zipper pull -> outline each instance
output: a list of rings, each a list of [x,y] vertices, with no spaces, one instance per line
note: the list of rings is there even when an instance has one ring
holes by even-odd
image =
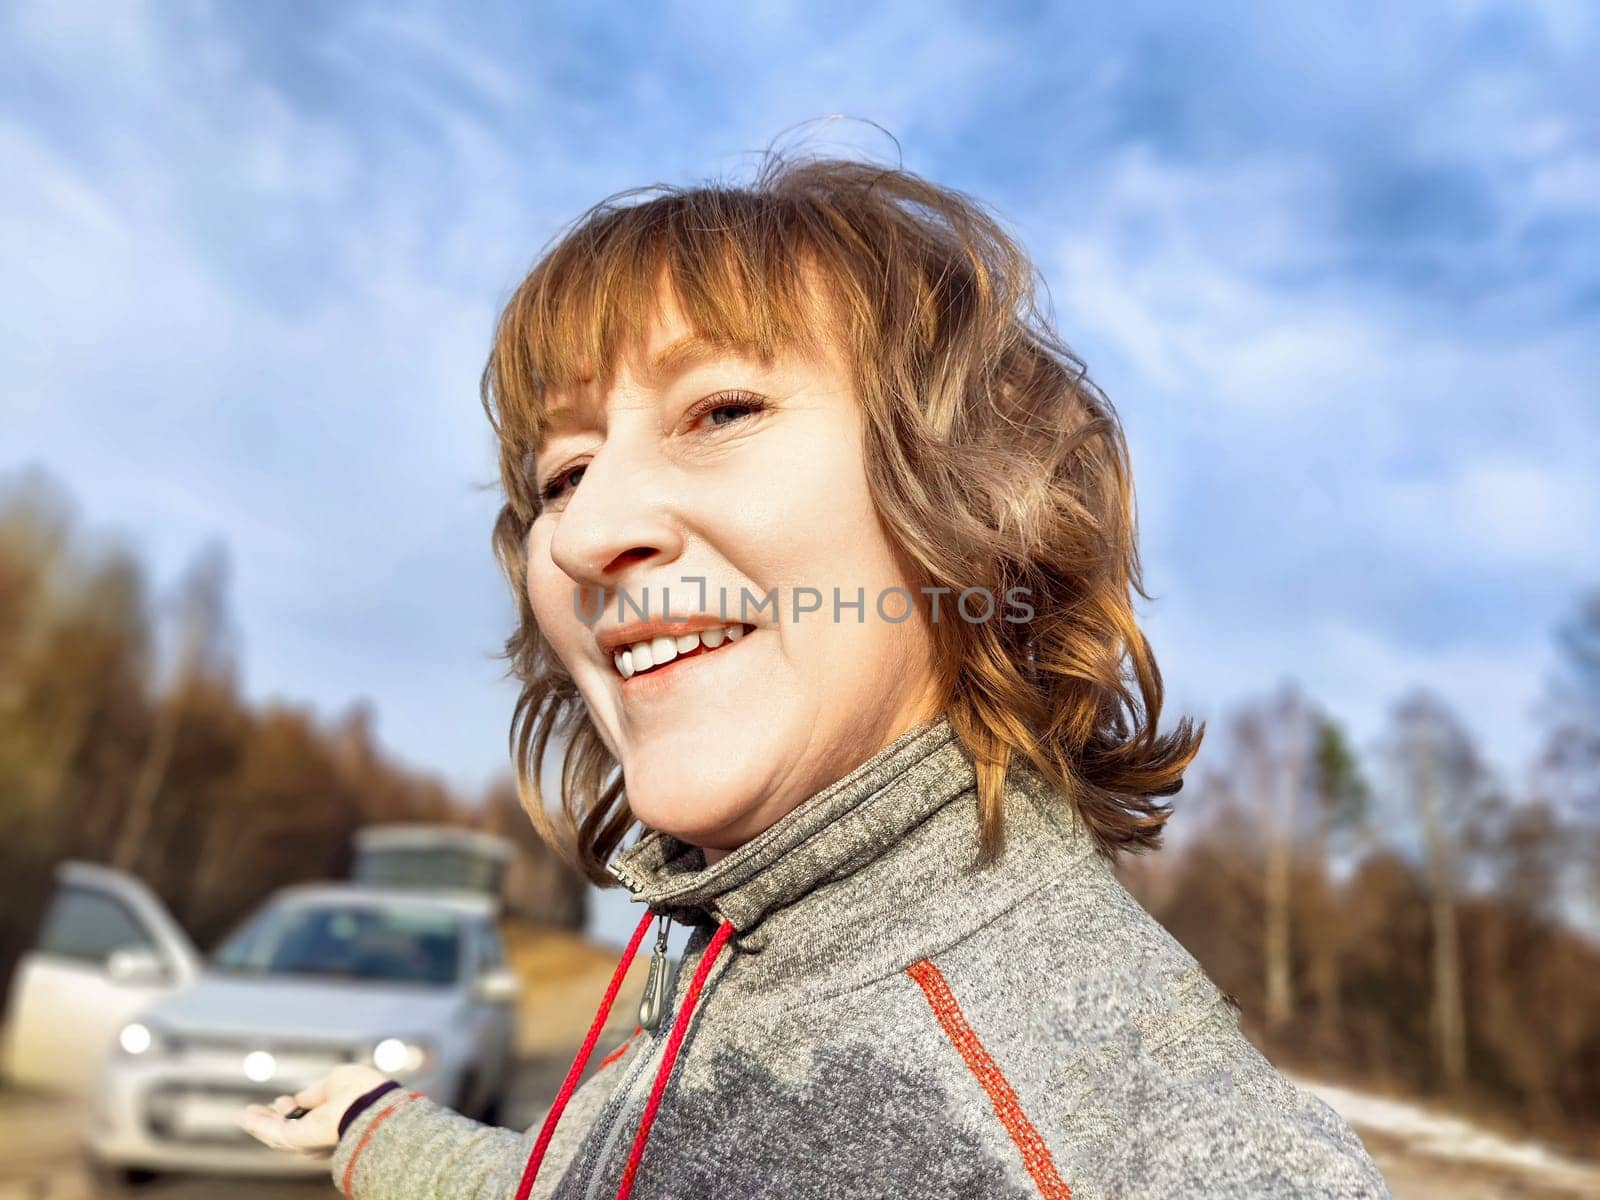
[[[664,913],[660,916],[656,942],[640,1006],[638,1024],[645,1029],[654,1033],[659,1027],[669,998],[668,962],[667,955],[669,915]]]
[[[636,899],[639,893],[644,890],[644,885],[626,868],[619,861],[613,860],[606,864],[606,870],[632,893],[630,899]]]

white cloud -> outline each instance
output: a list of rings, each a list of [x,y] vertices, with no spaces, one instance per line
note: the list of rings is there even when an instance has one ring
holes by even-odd
[[[1315,694],[1370,728],[1400,688],[1428,681],[1458,700],[1503,766],[1518,770],[1535,737],[1527,705],[1547,665],[1539,651],[1562,603],[1600,567],[1600,412],[1592,381],[1593,352],[1581,327],[1539,329],[1489,340],[1435,319],[1394,286],[1324,269],[1337,258],[1318,219],[1326,172],[1293,159],[1226,167],[1174,167],[1137,148],[1111,158],[1063,227],[1047,260],[1062,328],[1110,393],[1131,433],[1149,577],[1159,598],[1151,617],[1191,694],[1240,696],[1269,688],[1285,675],[1303,675]]]

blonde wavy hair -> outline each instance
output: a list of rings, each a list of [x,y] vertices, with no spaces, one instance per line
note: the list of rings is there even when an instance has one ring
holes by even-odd
[[[1038,308],[1037,269],[982,202],[898,168],[843,158],[790,158],[769,151],[749,185],[655,186],[620,191],[583,213],[545,250],[501,313],[482,381],[482,403],[499,440],[499,470],[505,497],[491,540],[519,613],[503,654],[520,686],[509,739],[521,803],[540,835],[596,885],[615,886],[604,865],[634,824],[618,764],[599,736],[574,681],[536,623],[526,590],[527,537],[541,506],[530,463],[542,436],[546,394],[611,375],[620,353],[642,340],[665,279],[683,316],[703,337],[767,360],[830,335],[846,357],[864,414],[864,454],[871,491],[885,526],[931,586],[1029,589],[1032,621],[932,622],[943,710],[975,766],[981,820],[979,863],[991,863],[1004,847],[1003,788],[1013,757],[1021,755],[1075,807],[1105,857],[1158,848],[1170,805],[1205,731],[1185,716],[1168,734],[1157,733],[1164,687],[1153,653],[1134,616],[1132,593],[1144,596],[1126,441],[1113,407]],[[558,828],[546,805],[539,778],[552,736],[565,739]],[[818,332],[818,301],[833,319]]]

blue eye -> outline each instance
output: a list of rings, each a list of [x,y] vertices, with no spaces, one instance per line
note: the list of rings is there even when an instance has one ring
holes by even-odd
[[[710,397],[699,405],[692,411],[691,416],[695,417],[728,411],[740,413],[746,416],[764,411],[767,407],[767,402],[762,398],[752,393],[741,391],[733,391]],[[737,422],[740,417],[732,421],[711,422],[715,428],[721,428]]]
[[[583,466],[579,465],[562,472],[549,481],[540,491],[540,497],[542,501],[547,503],[558,498],[566,489],[568,483],[576,483],[577,477],[582,475]]]

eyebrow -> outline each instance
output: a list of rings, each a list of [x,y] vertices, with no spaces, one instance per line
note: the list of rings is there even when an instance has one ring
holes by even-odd
[[[679,338],[657,353],[647,367],[651,379],[658,382],[682,372],[699,363],[727,352],[726,348],[696,332]]]
[[[646,365],[647,378],[653,383],[659,385],[701,363],[727,353],[740,354],[738,348],[728,348],[696,332],[680,337],[659,351]],[[549,435],[578,422],[580,418],[572,405],[562,405],[546,411],[545,437],[541,437],[536,453],[541,450]]]

